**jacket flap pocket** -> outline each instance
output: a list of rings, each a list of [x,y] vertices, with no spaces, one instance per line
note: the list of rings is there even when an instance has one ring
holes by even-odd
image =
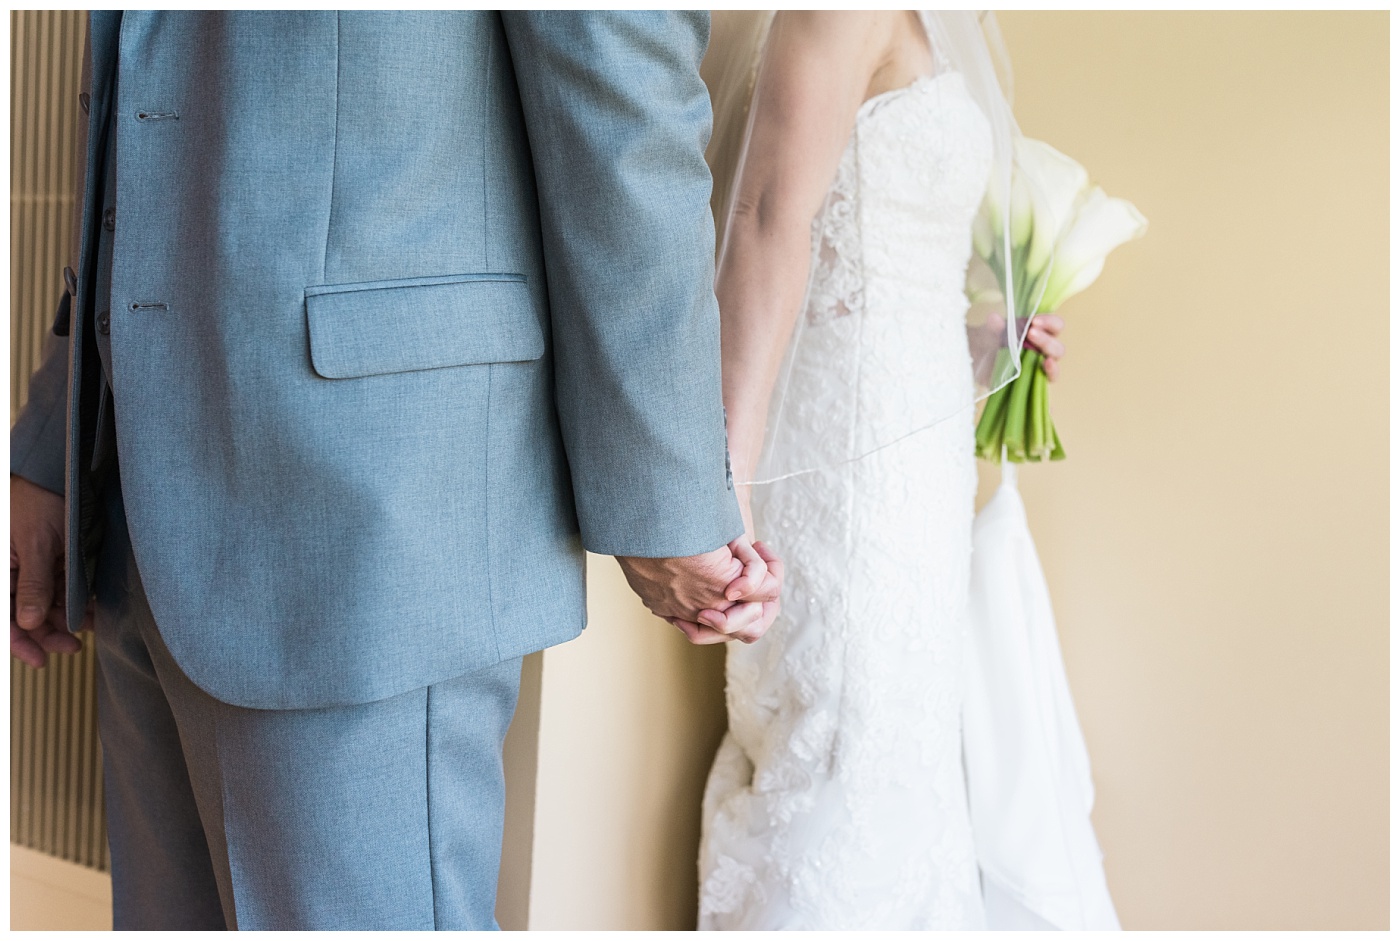
[[[544,354],[544,333],[523,275],[514,274],[479,274],[321,286],[306,289],[306,304],[312,366],[321,377],[337,379],[465,365],[536,360]]]

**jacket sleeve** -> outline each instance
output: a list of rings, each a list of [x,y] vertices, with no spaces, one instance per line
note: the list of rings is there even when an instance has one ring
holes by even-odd
[[[68,393],[68,340],[65,336],[51,334],[46,339],[41,363],[30,379],[28,399],[11,430],[11,473],[24,478],[52,492],[62,495],[65,489],[65,458]],[[55,332],[66,334],[69,295],[65,293],[60,304]]]
[[[530,144],[538,197],[551,320],[557,404],[584,545],[596,553],[653,557],[692,555],[717,548],[743,532],[728,467],[720,378],[719,316],[713,289],[714,231],[708,203],[712,181],[703,157],[711,126],[710,100],[697,70],[708,40],[709,21],[706,13],[506,11],[502,15]]]

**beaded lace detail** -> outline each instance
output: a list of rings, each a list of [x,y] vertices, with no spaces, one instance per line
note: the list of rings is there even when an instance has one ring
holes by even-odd
[[[962,770],[960,727],[975,471],[972,446],[972,391],[963,288],[972,221],[991,166],[990,133],[957,73],[945,73],[872,100],[862,109],[826,203],[813,228],[813,280],[803,321],[805,334],[793,353],[781,445],[819,470],[755,489],[755,526],[788,563],[783,614],[760,643],[728,649],[727,690],[730,729],[715,760],[705,796],[700,927],[711,929],[916,929],[980,927],[983,918]],[[854,463],[831,460],[863,441],[904,431],[930,402],[956,416]]]

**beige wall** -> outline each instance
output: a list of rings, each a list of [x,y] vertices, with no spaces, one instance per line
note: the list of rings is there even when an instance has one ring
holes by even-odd
[[[1111,193],[1130,197],[1152,221],[1148,237],[1113,256],[1100,283],[1066,307],[1071,354],[1052,402],[1070,460],[1022,474],[1024,495],[1055,600],[1068,668],[1095,764],[1100,797],[1096,819],[1123,922],[1137,928],[1385,928],[1388,920],[1388,18],[1386,14],[1114,14],[1007,13],[1000,17],[1017,73],[1017,113],[1024,129],[1081,160]]]
[[[1081,160],[1112,194],[1130,197],[1152,221],[1148,237],[1114,255],[1100,284],[1067,306],[1071,353],[1052,400],[1070,460],[1023,473],[1023,490],[1056,604],[1065,655],[1100,786],[1096,821],[1121,917],[1128,928],[1385,928],[1388,917],[1387,375],[1388,25],[1386,14],[1083,14],[1011,12],[1000,16],[1017,74],[1017,112],[1025,130]],[[679,927],[691,923],[698,791],[718,730],[719,680],[713,651],[690,651],[629,597],[610,560],[592,560],[592,626],[582,640],[545,653],[530,927]]]
[[[691,648],[678,631],[650,615],[630,591],[614,559],[590,555],[588,575],[590,625],[579,640],[543,652],[538,734],[538,761],[528,922],[530,929],[693,929],[697,898],[696,861],[700,822],[699,804],[709,764],[725,728],[721,650]],[[503,919],[504,927],[521,926]]]

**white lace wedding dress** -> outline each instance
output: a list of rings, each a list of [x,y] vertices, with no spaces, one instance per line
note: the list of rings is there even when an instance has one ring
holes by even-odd
[[[976,483],[972,408],[972,367],[966,335],[964,281],[971,248],[971,223],[991,173],[990,128],[956,72],[946,72],[870,100],[862,107],[823,215],[814,223],[814,278],[787,396],[820,422],[785,421],[783,446],[800,463],[827,468],[754,489],[755,526],[787,563],[784,612],[759,644],[728,649],[729,731],[715,760],[704,798],[700,929],[944,929],[981,927],[983,914],[961,757],[960,711],[965,683],[971,537]],[[956,416],[860,460],[832,467],[831,416],[893,439],[909,429],[915,401],[919,410]]]

